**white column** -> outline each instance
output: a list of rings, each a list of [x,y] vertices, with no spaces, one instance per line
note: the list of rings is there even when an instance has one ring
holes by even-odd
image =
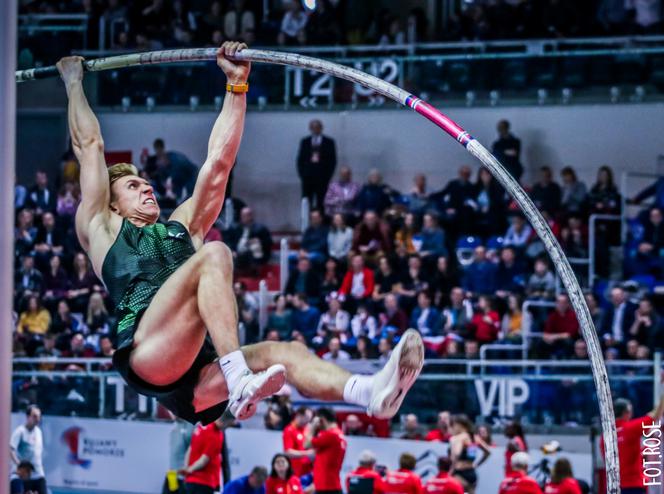
[[[17,23],[17,0],[0,0],[0,97],[3,103],[0,113],[0,332],[0,494],[7,494],[9,490],[9,452],[11,393],[11,373],[13,274],[13,241],[15,142],[16,92],[15,74],[17,49],[16,45]]]

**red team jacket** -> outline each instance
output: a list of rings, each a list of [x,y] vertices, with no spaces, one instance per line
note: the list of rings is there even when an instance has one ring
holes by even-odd
[[[500,483],[499,494],[542,494],[542,491],[534,478],[527,476],[523,471],[513,471]]]
[[[547,483],[544,490],[544,494],[583,494],[578,483],[574,478],[564,478],[560,483],[556,484],[551,482]]]
[[[385,492],[389,494],[423,494],[424,492],[420,477],[413,471],[402,469],[395,471],[389,471],[386,476],[384,484]]]
[[[445,472],[441,472],[434,478],[428,480],[424,486],[424,490],[426,494],[464,494],[464,488],[460,482]]]
[[[268,477],[265,484],[265,494],[302,494],[302,486],[299,477],[293,474],[289,479],[285,480],[278,477]]]
[[[194,464],[204,453],[210,460],[203,469],[193,472],[185,477],[185,482],[204,485],[216,489],[220,486],[221,455],[223,440],[223,435],[221,430],[217,428],[214,422],[206,426],[197,426],[192,435],[190,447],[189,465]]]
[[[327,430],[321,431],[312,438],[312,445],[316,452],[313,468],[313,479],[315,490],[319,491],[342,490],[340,474],[346,449],[346,441],[340,428],[335,427]]]
[[[349,479],[352,477],[370,478],[374,480],[373,489],[373,494],[384,494],[385,490],[384,486],[384,482],[382,478],[379,473],[374,470],[370,468],[360,466],[360,467],[349,473],[346,479],[346,490],[348,493],[349,487]]]
[[[284,451],[291,449],[299,451],[303,451],[306,449],[304,445],[305,437],[305,427],[298,428],[294,422],[285,427],[282,436]],[[291,458],[291,464],[294,474],[299,477],[308,474],[312,471],[311,459],[304,457],[302,458]]]

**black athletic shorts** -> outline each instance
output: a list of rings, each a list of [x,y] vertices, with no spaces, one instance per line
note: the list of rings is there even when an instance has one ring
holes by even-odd
[[[217,490],[209,486],[191,482],[185,482],[185,494],[213,494]]]
[[[132,327],[126,328],[117,335],[116,350],[113,356],[113,363],[116,370],[121,374],[128,386],[141,395],[156,398],[158,402],[178,417],[193,424],[200,422],[206,425],[212,422],[221,416],[227,407],[227,401],[223,401],[205,410],[196,412],[193,405],[194,389],[198,381],[200,370],[217,359],[217,354],[212,344],[207,337],[190,369],[177,381],[167,386],[158,386],[150,384],[142,379],[132,371],[129,361],[131,352],[133,348],[133,337],[145,309],[138,314]]]
[[[478,478],[477,477],[476,470],[473,468],[466,468],[464,469],[458,469],[454,470],[454,475],[463,478],[469,486],[476,486]]]

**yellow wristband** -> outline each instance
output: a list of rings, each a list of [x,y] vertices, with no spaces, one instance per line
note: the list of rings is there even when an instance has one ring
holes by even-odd
[[[236,84],[227,83],[226,86],[226,90],[227,92],[236,93],[247,93],[249,89],[249,87],[248,83]]]

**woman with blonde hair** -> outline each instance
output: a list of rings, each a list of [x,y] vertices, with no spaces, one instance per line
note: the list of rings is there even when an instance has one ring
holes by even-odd
[[[90,297],[87,308],[85,321],[88,328],[91,333],[95,333],[99,331],[106,332],[109,319],[109,315],[105,305],[105,303],[101,293],[93,293]]]

